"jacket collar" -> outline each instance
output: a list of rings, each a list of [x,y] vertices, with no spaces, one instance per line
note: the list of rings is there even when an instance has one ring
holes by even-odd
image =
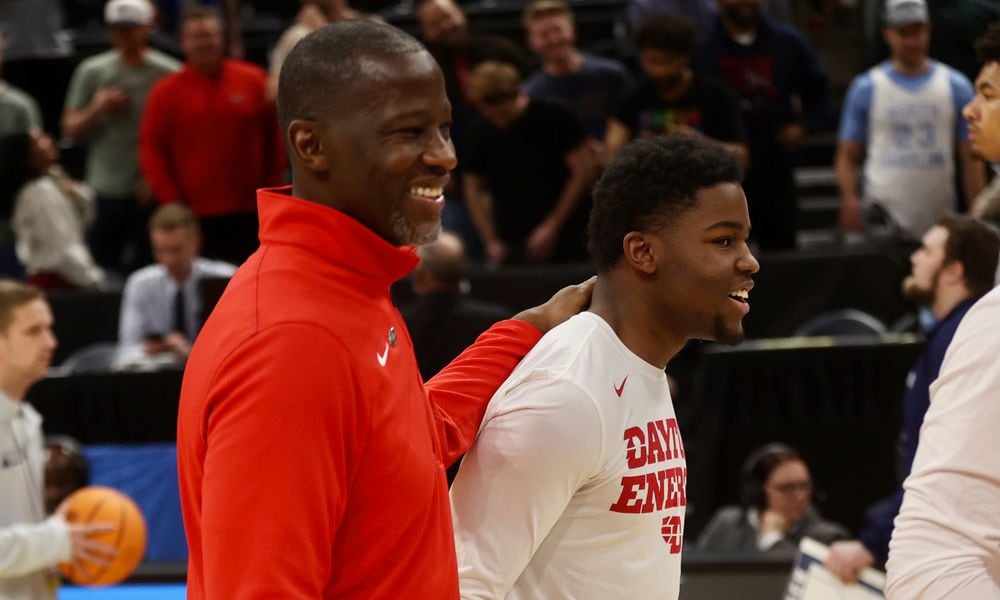
[[[419,261],[412,246],[396,247],[356,220],[341,211],[291,195],[291,186],[258,190],[258,209],[260,221],[259,236],[262,244],[290,245],[304,248],[325,261],[357,273],[388,286],[409,274]]]

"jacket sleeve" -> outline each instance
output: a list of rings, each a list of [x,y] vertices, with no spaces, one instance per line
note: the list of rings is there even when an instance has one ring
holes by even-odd
[[[168,80],[161,79],[151,90],[141,119],[139,139],[139,159],[142,173],[156,200],[163,204],[182,201],[181,194],[175,183],[170,162],[170,131],[169,96],[172,91],[164,85]]]
[[[347,502],[349,488],[368,439],[370,418],[361,381],[348,349],[326,331],[311,325],[294,323],[271,327],[257,333],[222,363],[209,392],[208,404],[212,407],[205,419],[205,433],[208,445],[204,463],[201,533],[206,598],[280,598],[298,600],[322,598],[331,573],[333,550]]]
[[[52,567],[59,563],[66,562],[70,559],[71,551],[69,532],[66,522],[61,517],[51,517],[42,523],[21,524],[0,528],[0,579],[21,576]]]
[[[604,455],[604,426],[589,394],[573,382],[543,378],[522,383],[494,401],[476,442],[466,456],[451,491],[462,600],[497,600],[505,598],[562,515],[573,496],[598,470]]]
[[[474,440],[487,406],[494,393],[522,359],[541,337],[541,333],[533,326],[523,321],[511,319],[499,322],[485,332],[468,348],[426,384],[427,392],[435,413],[437,430],[443,455],[442,460],[447,467],[468,450]]]

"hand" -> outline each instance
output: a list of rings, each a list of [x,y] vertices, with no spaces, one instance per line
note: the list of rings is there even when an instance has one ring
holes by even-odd
[[[95,94],[93,101],[96,105],[99,112],[119,112],[127,108],[129,104],[129,99],[125,92],[120,88],[111,87],[107,88],[99,88]]]
[[[141,179],[135,188],[137,203],[140,207],[151,206],[155,204],[155,199],[152,190],[145,179]]]
[[[778,512],[771,510],[765,509],[761,517],[760,526],[762,533],[779,533],[783,538],[787,531],[789,523],[785,516]]]
[[[856,200],[842,202],[840,213],[840,220],[841,228],[847,232],[862,232],[864,229],[864,223],[861,211],[860,202]]]
[[[835,542],[831,544],[829,553],[825,562],[825,567],[833,574],[846,583],[856,583],[860,570],[875,565],[875,557],[857,540]]]
[[[507,245],[497,239],[485,242],[485,251],[489,262],[496,266],[501,265],[506,256],[508,251]]]
[[[70,562],[74,567],[79,569],[83,568],[83,562],[89,562],[102,566],[107,566],[115,556],[117,552],[112,546],[92,539],[92,536],[113,531],[115,526],[110,523],[74,523],[67,521],[68,503],[64,501],[57,509],[55,515],[67,522],[71,546],[71,555]]]
[[[787,148],[792,149],[799,146],[804,140],[806,136],[806,128],[800,123],[795,122],[785,125],[776,135],[777,141]]]
[[[543,334],[589,306],[594,287],[598,277],[594,276],[582,283],[568,286],[557,292],[550,300],[539,306],[527,309],[517,314],[513,318],[525,321],[534,326]]]
[[[163,343],[166,351],[181,357],[187,357],[191,349],[191,343],[184,334],[177,332],[172,332],[164,336]]]
[[[525,244],[525,256],[527,260],[535,262],[542,262],[548,260],[553,254],[558,237],[559,231],[558,227],[546,221],[542,223],[532,231]]]

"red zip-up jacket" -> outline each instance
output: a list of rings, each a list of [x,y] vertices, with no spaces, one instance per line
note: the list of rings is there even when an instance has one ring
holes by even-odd
[[[179,72],[164,77],[158,81],[149,94],[140,125],[139,156],[142,172],[157,201],[161,203],[182,202],[202,217],[253,212],[255,192],[258,188],[282,184],[286,162],[276,108],[266,97],[266,73],[257,66],[239,60],[225,59],[219,76],[211,79],[188,64]]]
[[[541,335],[525,321],[500,321],[428,384],[421,382],[406,325],[389,297],[389,286],[412,269],[417,261],[412,249],[398,249],[340,211],[289,196],[287,189],[258,192],[261,247],[237,272],[199,336],[187,364],[181,396],[177,439],[181,499],[189,548],[188,597],[193,600],[286,599],[458,599],[457,570],[445,468],[471,446],[489,398]]]

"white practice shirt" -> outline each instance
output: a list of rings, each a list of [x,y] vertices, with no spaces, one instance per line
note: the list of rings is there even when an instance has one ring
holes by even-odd
[[[686,493],[686,459],[664,371],[631,353],[601,317],[585,311],[550,331],[522,361],[490,401],[476,441],[463,462],[451,491],[462,599],[483,599],[608,600],[616,598],[671,599],[678,598]]]

